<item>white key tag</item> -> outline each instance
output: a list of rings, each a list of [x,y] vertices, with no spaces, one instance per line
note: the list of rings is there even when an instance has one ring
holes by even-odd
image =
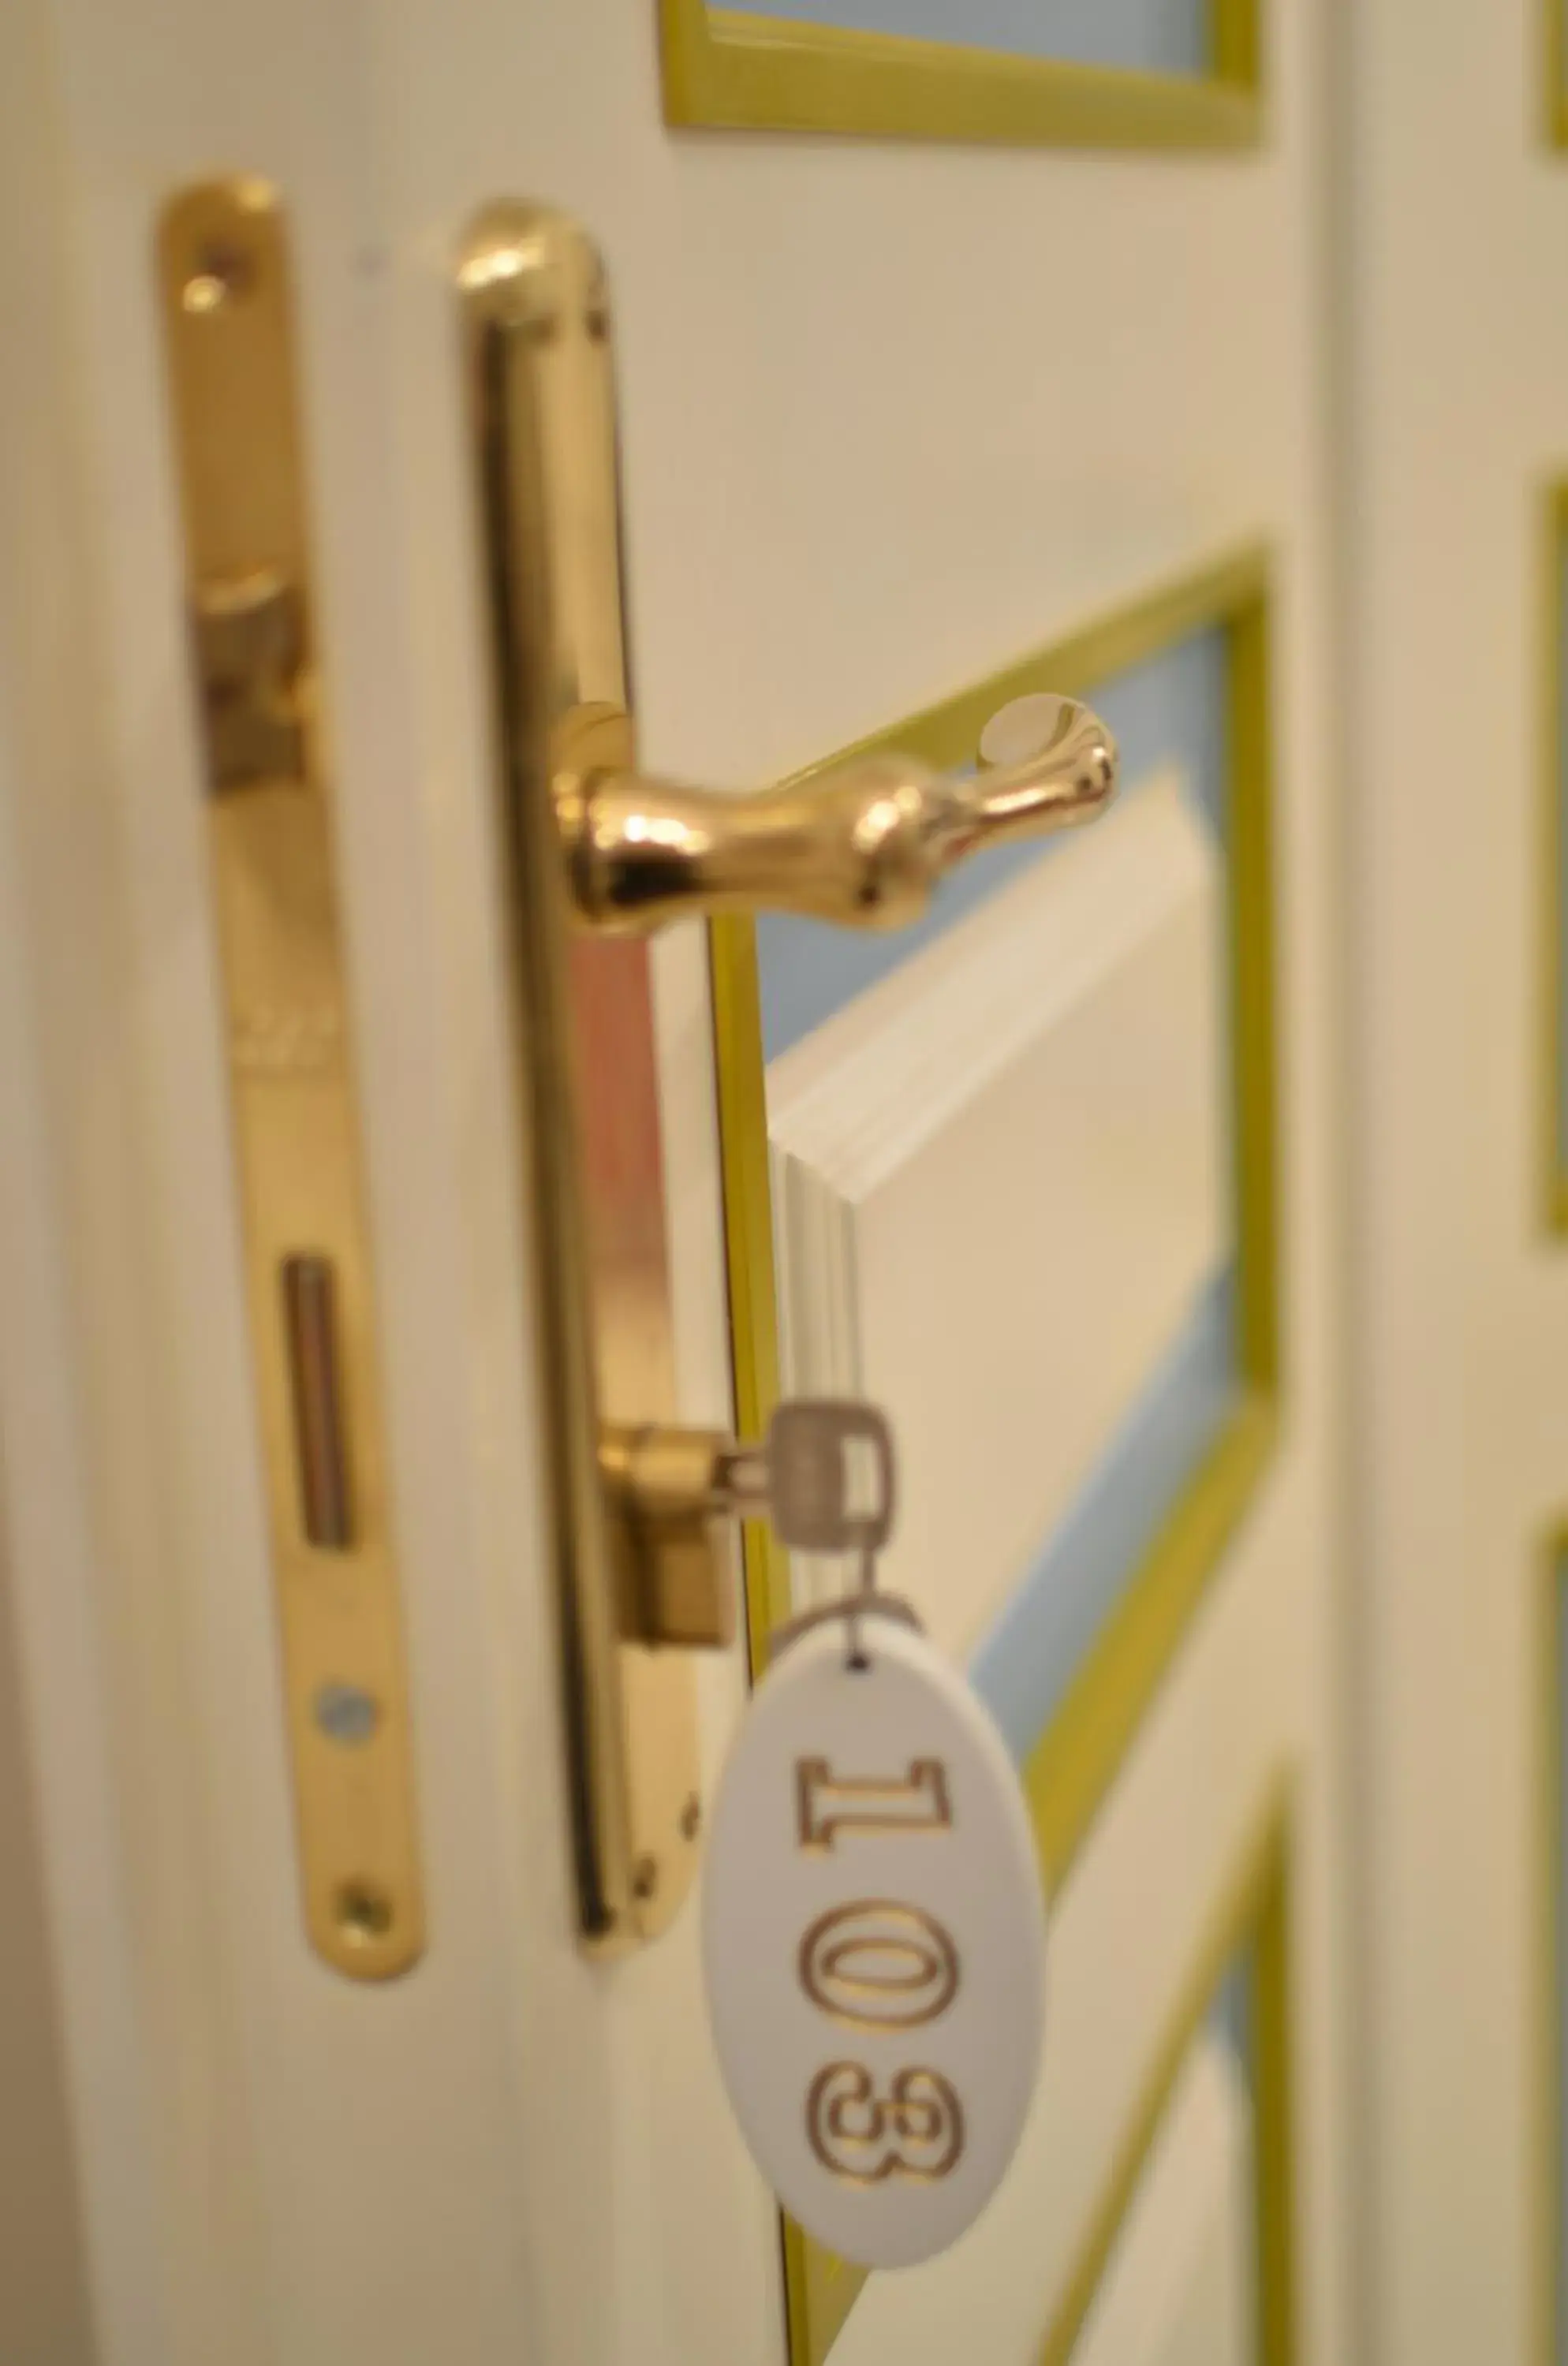
[[[721,1779],[705,1873],[704,1947],[710,2014],[726,2087],[750,2148],[780,2199],[803,2227],[842,2258],[872,2268],[912,2264],[948,2248],[982,2211],[1015,2151],[1034,2088],[1043,2034],[1044,1917],[1032,1831],[1014,1766],[994,1725],[968,1686],[893,1599],[865,1592],[804,1620],[757,1690]]]

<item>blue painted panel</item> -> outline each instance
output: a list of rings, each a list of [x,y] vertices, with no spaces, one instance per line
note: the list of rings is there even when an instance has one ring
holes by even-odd
[[[1228,1268],[1203,1291],[1178,1339],[1105,1451],[1063,1521],[1051,1532],[971,1657],[970,1674],[1017,1758],[1024,1760],[1055,1712],[1140,1560],[1238,1400],[1233,1278]]]
[[[1218,1987],[1209,2017],[1211,2031],[1229,2047],[1245,2075],[1249,2089],[1254,2089],[1256,2075],[1257,1968],[1256,1949],[1249,1940],[1232,1959]]]
[[[1015,845],[979,855],[940,886],[928,916],[915,926],[884,936],[868,936],[783,916],[763,915],[756,926],[764,1057],[773,1060],[880,977],[890,974],[967,913],[1033,864],[1050,860],[1069,841],[1058,839],[1039,846]],[[1195,797],[1217,830],[1221,829],[1226,771],[1227,637],[1222,626],[1204,629],[1094,691],[1094,705],[1119,738],[1123,779],[1134,783],[1163,763],[1179,761]]]
[[[1168,73],[1201,75],[1210,70],[1213,51],[1210,0],[724,0],[724,5],[746,14],[984,48],[1003,53]]]

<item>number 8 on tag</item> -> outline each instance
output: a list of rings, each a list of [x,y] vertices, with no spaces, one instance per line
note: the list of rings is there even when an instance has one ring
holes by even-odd
[[[705,1872],[705,1962],[715,2040],[731,2101],[757,2162],[797,2222],[841,2257],[870,2267],[909,2264],[947,2248],[978,2214],[1005,2169],[1020,2136],[1037,2073],[1043,2005],[1043,1915],[1029,1822],[1010,1756],[981,1705],[921,1634],[888,1625],[855,1665],[832,1621],[795,1639],[757,1690],[720,1785]]]

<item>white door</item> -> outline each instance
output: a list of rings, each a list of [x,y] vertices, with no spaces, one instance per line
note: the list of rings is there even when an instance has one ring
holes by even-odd
[[[55,1959],[94,2354],[118,2366],[1341,2360],[1348,2354],[1335,1577],[1340,1531],[1322,218],[1326,200],[1320,7],[1270,8],[1260,109],[1249,11],[1216,11],[1215,70],[1094,61],[1025,75],[1025,121],[973,59],[948,62],[968,110],[950,126],[1122,141],[1094,159],[1031,147],[671,130],[650,6],[394,0],[26,0],[0,26],[7,531],[0,538],[6,1537]],[[541,200],[581,220],[607,256],[617,345],[640,757],[653,772],[739,787],[775,781],[863,740],[968,770],[1041,691],[1087,699],[1122,748],[1124,793],[1109,818],[1034,860],[973,872],[905,939],[829,938],[807,923],[689,925],[660,940],[654,964],[679,1410],[718,1424],[789,1386],[855,1385],[888,1406],[904,1448],[906,1513],[885,1572],[966,1664],[1021,1764],[1051,1898],[1049,2027],[1041,2086],[997,2199],[949,2255],[865,2281],[780,2221],[742,2151],[710,2056],[694,1914],[613,1964],[578,1944],[529,1167],[522,1151],[484,611],[456,270],[469,226],[499,199]],[[162,283],[153,266],[165,209],[220,175],[260,175],[277,194],[295,289],[315,628],[377,1314],[359,1333],[375,1412],[384,1604],[400,1606],[412,1926],[351,1898],[354,1933],[398,1976],[376,1983],[337,1965],[299,1906],[311,1890],[305,1763],[355,1744],[353,1697],[312,1726],[295,1592],[276,1601],[266,1459],[293,1448],[259,1388],[201,737],[187,646],[186,528]],[[943,62],[857,32],[823,80],[801,27],[666,13],[671,105],[843,124],[891,57],[906,130]],[[701,1669],[703,1790],[745,1701],[739,1651]],[[752,1546],[753,1640],[787,1607],[784,1568]],[[397,1648],[388,1644],[379,1747],[404,1729]]]

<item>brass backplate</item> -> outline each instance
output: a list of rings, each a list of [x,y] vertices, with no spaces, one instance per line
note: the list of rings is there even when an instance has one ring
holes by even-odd
[[[202,725],[211,875],[221,970],[255,1386],[264,1453],[306,1924],[315,1950],[347,1976],[378,1980],[405,1971],[424,1947],[400,1609],[392,1541],[370,1249],[367,1234],[319,652],[315,641],[287,227],[275,192],[248,178],[187,188],[164,211],[159,244],[160,287],[185,533],[186,589]]]
[[[634,1639],[624,1504],[602,1455],[605,1424],[659,1424],[676,1413],[653,1008],[648,952],[637,940],[608,941],[576,928],[569,857],[575,784],[592,772],[627,769],[635,762],[623,624],[615,401],[609,312],[601,262],[575,224],[530,207],[499,207],[476,221],[460,254],[457,275],[493,693],[496,810],[520,1083],[518,1100],[533,1184],[536,1285],[551,1469],[549,1516],[560,1629],[563,1715],[581,1939],[592,1953],[620,1952],[666,1928],[693,1880],[700,1815],[694,1681],[685,1651]]]

